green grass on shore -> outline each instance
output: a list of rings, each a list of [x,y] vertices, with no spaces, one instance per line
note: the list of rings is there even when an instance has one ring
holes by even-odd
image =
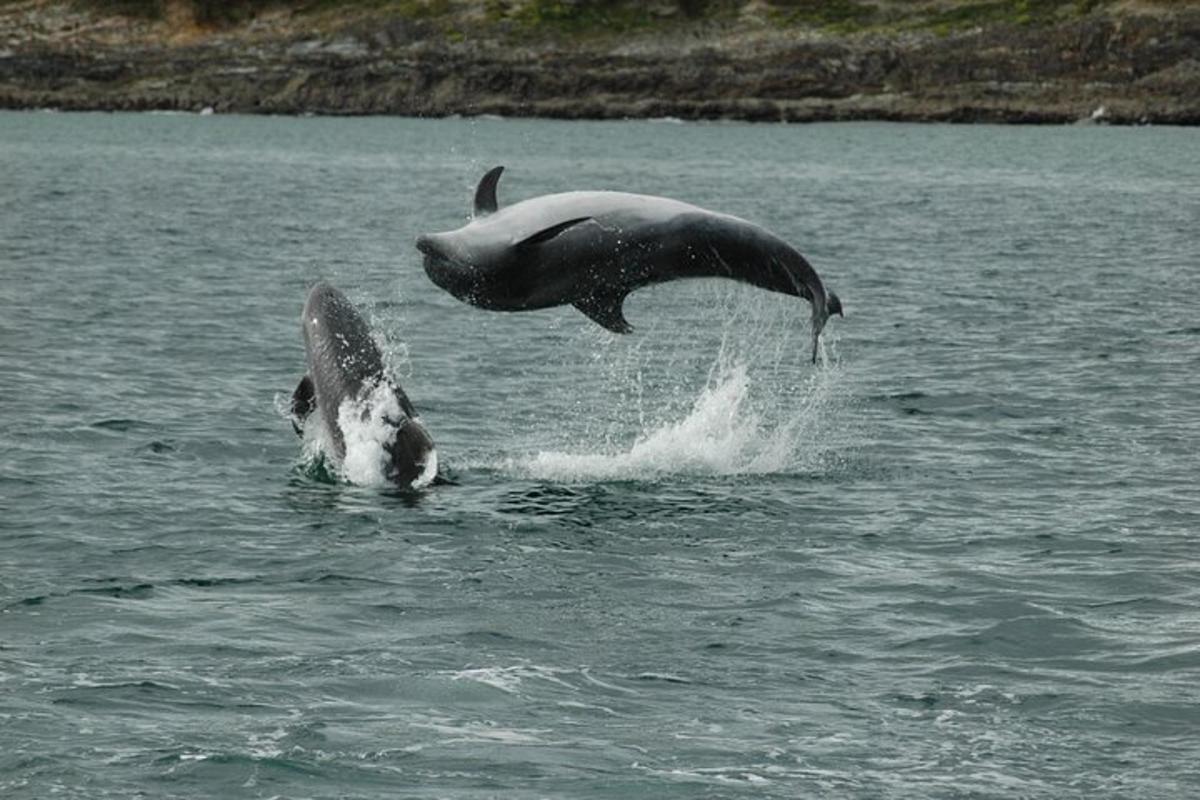
[[[483,25],[497,27],[510,35],[600,35],[665,29],[699,23],[728,24],[750,19],[778,27],[804,28],[844,34],[874,30],[883,31],[926,30],[944,34],[963,29],[999,24],[1044,25],[1080,17],[1114,6],[1118,0],[73,0],[76,7],[157,20],[182,13],[202,27],[236,27],[266,12],[286,10],[295,15],[326,19],[377,14],[431,22],[448,34]],[[1169,7],[1199,6],[1200,0],[1156,0]]]

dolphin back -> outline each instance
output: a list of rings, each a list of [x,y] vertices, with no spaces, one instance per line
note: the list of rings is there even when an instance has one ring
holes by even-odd
[[[831,313],[842,314],[840,299],[826,288],[820,276],[804,256],[780,237],[756,224],[734,216],[698,209],[674,217],[667,222],[648,228],[643,252],[656,253],[647,274],[641,277],[642,283],[654,283],[686,277],[725,277],[770,291],[807,299],[812,304],[812,359],[816,361],[819,337]]]

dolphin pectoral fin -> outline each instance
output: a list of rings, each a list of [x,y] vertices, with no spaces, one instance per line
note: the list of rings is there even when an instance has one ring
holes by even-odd
[[[299,383],[293,394],[291,402],[291,421],[294,429],[298,435],[303,435],[303,423],[316,407],[315,391],[313,381],[309,375],[305,375]]]
[[[417,417],[417,413],[414,407],[402,389],[398,385],[394,385],[393,387],[396,398],[403,413],[411,419]]]
[[[619,291],[597,291],[573,303],[576,308],[591,319],[605,328],[615,333],[626,334],[633,332],[633,328],[624,317],[622,308],[626,293]]]
[[[485,174],[481,179],[477,187],[474,198],[474,216],[478,217],[493,213],[498,210],[498,204],[496,192],[499,179],[504,169],[504,166],[496,166]]]
[[[591,216],[571,219],[557,224],[541,230],[513,245],[518,248],[527,247],[547,242],[565,231],[592,218]]]

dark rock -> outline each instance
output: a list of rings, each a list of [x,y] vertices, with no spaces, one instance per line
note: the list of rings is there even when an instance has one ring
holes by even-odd
[[[1000,25],[944,37],[929,33],[835,37],[773,31],[706,38],[701,45],[687,39],[523,44],[480,36],[453,42],[426,20],[385,20],[370,26],[360,22],[329,36],[245,38],[214,35],[176,46],[143,38],[115,44],[28,40],[0,49],[0,108],[51,107],[66,109],[198,109],[209,105],[221,112],[439,115],[480,113],[571,118],[663,117],[799,121],[864,119],[1060,123],[1088,119],[1103,105],[1107,122],[1197,124],[1200,114],[1200,10],[1170,14],[1082,18],[1048,27]]]

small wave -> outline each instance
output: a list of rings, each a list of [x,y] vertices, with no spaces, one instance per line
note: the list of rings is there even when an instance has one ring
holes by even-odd
[[[178,686],[146,679],[125,681],[113,681],[107,682],[96,680],[86,674],[81,673],[75,676],[71,684],[72,688],[82,689],[152,691],[176,692],[180,690]]]
[[[450,676],[454,681],[465,680],[475,682],[492,687],[509,694],[517,694],[522,681],[520,676],[511,669],[501,668],[471,668],[455,672]]]
[[[349,585],[361,583],[379,585],[391,585],[386,581],[369,577],[350,575],[323,571],[312,575],[299,578],[299,582],[310,584],[344,584]]]
[[[111,418],[102,420],[92,423],[92,428],[103,430],[110,430],[120,432],[125,432],[141,430],[148,430],[153,427],[151,424],[142,420],[125,418]]]
[[[82,588],[75,591],[76,593],[98,595],[120,599],[143,599],[149,597],[155,589],[152,583],[140,583],[133,585],[115,585],[111,586]]]
[[[209,588],[260,583],[264,580],[258,576],[251,577],[207,577],[185,578],[176,579],[172,583],[177,586],[199,588]]]
[[[415,728],[423,728],[443,736],[442,743],[493,743],[513,745],[539,745],[548,743],[544,737],[550,729],[521,729],[504,727],[492,722],[464,722],[442,717],[435,717],[427,721],[410,723]]]
[[[727,786],[732,785],[741,785],[764,786],[771,784],[772,780],[742,767],[676,768],[665,769],[652,767],[635,762],[631,765],[634,769],[644,771],[659,778],[674,782],[703,783]],[[754,766],[761,771],[780,773],[783,769],[768,767],[765,770],[762,764]],[[801,774],[794,770],[795,774]]]
[[[573,671],[528,664],[519,664],[501,667],[471,667],[450,673],[451,679],[457,681],[469,681],[489,686],[509,694],[519,694],[519,689],[526,680],[534,680],[551,683],[574,692],[577,688],[559,676]]]
[[[636,679],[640,681],[653,682],[661,682],[673,684],[689,684],[693,682],[684,677],[672,674],[666,673],[643,672],[636,675]]]

